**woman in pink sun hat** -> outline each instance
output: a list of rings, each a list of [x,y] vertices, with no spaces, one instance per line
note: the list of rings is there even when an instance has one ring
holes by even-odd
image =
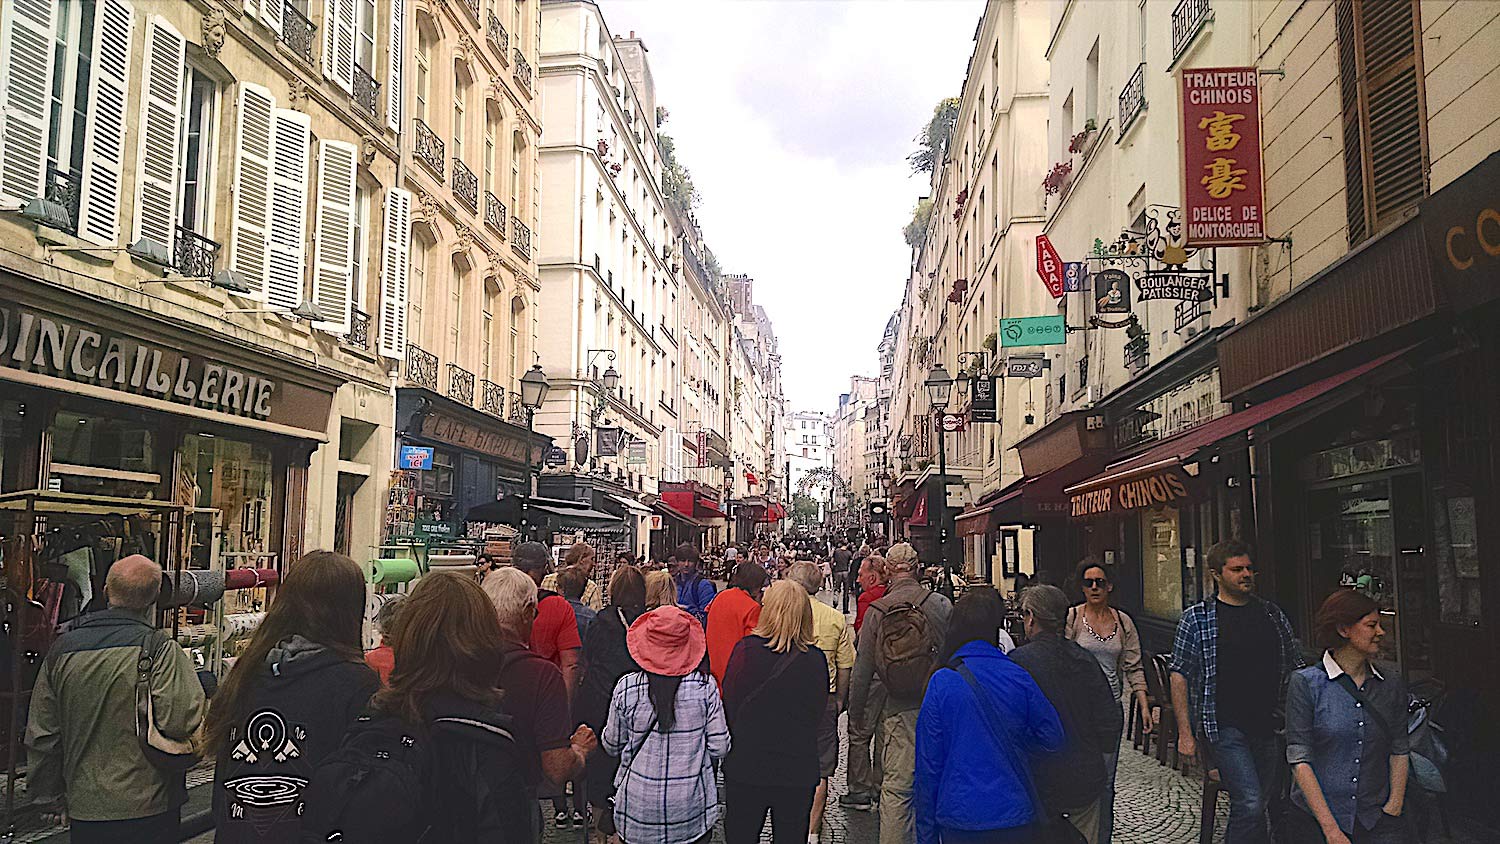
[[[731,744],[715,680],[700,669],[707,648],[703,627],[692,615],[674,606],[664,606],[641,615],[630,627],[625,638],[628,650],[642,670],[625,675],[615,686],[602,739],[604,751],[619,758],[613,812],[614,827],[625,844],[685,844],[708,840],[720,813],[713,764],[725,758]]]

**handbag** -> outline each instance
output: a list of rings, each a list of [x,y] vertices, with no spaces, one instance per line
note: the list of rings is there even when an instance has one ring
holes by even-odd
[[[139,745],[145,758],[156,768],[167,773],[181,773],[191,768],[200,761],[202,754],[193,737],[181,740],[168,737],[160,732],[155,722],[151,690],[155,647],[163,641],[158,630],[152,629],[143,640],[137,667],[136,690],[136,733]]]
[[[958,659],[952,667],[966,681],[979,704],[987,730],[996,741],[1005,758],[1022,760],[1015,772],[1018,778],[1024,783],[1035,814],[1032,826],[1037,830],[1035,840],[1041,844],[1084,844],[1088,839],[1066,819],[1049,813],[1042,802],[1029,769],[1025,762],[1026,757],[1013,746],[1002,726],[1003,720],[992,701],[970,669]]]

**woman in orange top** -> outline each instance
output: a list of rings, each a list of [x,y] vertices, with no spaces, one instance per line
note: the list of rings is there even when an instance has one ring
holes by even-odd
[[[761,564],[749,561],[738,564],[732,575],[729,588],[718,594],[709,605],[705,630],[707,638],[707,651],[711,672],[722,689],[725,670],[736,644],[754,630],[759,620],[761,595],[770,576]]]

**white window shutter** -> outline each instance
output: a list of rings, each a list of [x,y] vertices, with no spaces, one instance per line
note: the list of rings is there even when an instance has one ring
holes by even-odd
[[[269,258],[269,242],[268,233],[272,150],[273,146],[272,120],[275,104],[269,89],[243,81],[239,86],[237,101],[237,123],[234,154],[233,197],[229,267],[254,289],[264,292],[268,286]]]
[[[81,182],[78,236],[101,245],[116,246],[120,238],[120,218],[123,208],[124,147],[130,67],[130,52],[134,19],[133,9],[121,0],[102,0],[96,5],[92,68],[87,107],[88,123],[85,133]]]
[[[398,133],[401,131],[403,112],[403,95],[405,0],[390,0],[391,13],[388,46],[388,70],[386,83],[388,100],[387,107],[388,128]]]
[[[356,0],[337,0],[337,18],[338,30],[336,34],[335,67],[334,81],[348,93],[352,94],[355,61],[356,19]]]
[[[384,207],[381,278],[382,284],[379,326],[379,351],[381,355],[392,358],[403,358],[406,350],[408,298],[413,195],[407,190],[392,189],[386,192]]]
[[[272,115],[272,151],[268,229],[268,279],[266,289],[266,301],[271,307],[294,308],[302,303],[306,262],[306,213],[308,190],[309,159],[311,148],[311,118],[308,114],[277,108]]]
[[[352,144],[335,141],[319,141],[317,201],[315,235],[316,256],[313,287],[314,305],[323,318],[317,327],[331,333],[346,334],[350,327],[350,290],[353,255],[353,238],[356,198],[357,148]]]
[[[45,195],[44,183],[50,101],[53,73],[54,44],[60,0],[36,0],[0,3],[0,196],[12,202],[23,202]]]
[[[336,77],[336,50],[338,27],[337,23],[338,15],[338,10],[341,0],[324,0],[324,8],[322,25],[324,34],[323,65],[323,71],[325,78],[332,79]]]
[[[153,15],[148,21],[145,40],[144,94],[142,98],[142,117],[138,126],[139,141],[134,241],[147,238],[166,248],[168,254],[173,254],[179,211],[182,100],[185,69],[185,39],[163,18]]]
[[[260,16],[266,25],[279,36],[283,33],[283,9],[287,0],[261,0]]]

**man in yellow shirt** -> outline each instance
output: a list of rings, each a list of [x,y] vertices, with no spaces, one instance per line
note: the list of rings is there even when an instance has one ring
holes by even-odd
[[[814,795],[808,841],[813,844],[817,843],[827,798],[829,779],[837,769],[839,754],[838,717],[843,708],[855,655],[852,630],[845,615],[816,597],[824,582],[824,574],[817,564],[805,561],[794,564],[788,571],[787,577],[800,585],[808,592],[813,611],[814,643],[826,655],[829,673],[829,695],[828,704],[818,730],[818,742],[822,777]]]

